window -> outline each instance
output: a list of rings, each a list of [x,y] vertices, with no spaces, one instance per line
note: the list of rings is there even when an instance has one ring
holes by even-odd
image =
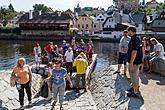
[[[104,19],[101,19],[101,21],[104,21]]]
[[[113,22],[113,19],[112,20]]]
[[[96,25],[93,26],[96,28]]]
[[[84,28],[84,24],[82,24],[82,28]]]
[[[109,25],[109,28],[111,28],[111,25]]]
[[[102,18],[102,16],[99,17]]]
[[[78,28],[80,28],[80,24],[78,24]]]
[[[81,19],[84,20],[84,18]]]
[[[97,21],[100,21],[100,19],[97,19]]]
[[[86,18],[85,19],[86,21]]]
[[[88,28],[88,24],[86,24],[86,28]]]
[[[160,23],[159,21],[158,25],[162,24]]]
[[[109,22],[111,22],[111,19],[109,19]]]
[[[108,24],[106,27],[108,28]]]

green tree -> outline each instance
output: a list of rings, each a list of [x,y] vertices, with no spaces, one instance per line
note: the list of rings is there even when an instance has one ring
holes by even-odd
[[[5,25],[6,27],[6,23],[7,24],[9,20],[14,19],[12,18],[16,16],[16,12],[15,11],[8,8],[0,7],[0,19],[2,22],[4,27]],[[13,9],[14,9],[14,8],[13,7]]]
[[[49,7],[45,6],[43,5],[45,4],[36,4],[33,6],[33,10],[36,11],[42,11],[43,13],[48,12],[53,12],[53,9]]]

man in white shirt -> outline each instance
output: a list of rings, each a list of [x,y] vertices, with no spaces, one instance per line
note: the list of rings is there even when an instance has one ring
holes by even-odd
[[[123,32],[123,36],[120,40],[119,47],[119,52],[118,67],[118,71],[117,69],[116,73],[120,73],[120,70],[123,63],[124,63],[124,73],[122,74],[126,75],[127,68],[126,64],[127,62],[127,58],[128,54],[127,56],[128,46],[129,42],[131,38],[128,36],[128,34],[127,30],[124,30]]]
[[[68,73],[70,73],[70,76],[72,76],[72,69],[73,65],[74,57],[73,51],[71,47],[69,47],[69,48],[66,52],[64,56],[66,63],[67,74]]]
[[[154,45],[154,49],[152,53],[150,54],[152,59],[150,61],[150,67],[148,72],[146,73],[150,73],[153,69],[153,68],[156,64],[156,63],[164,58],[164,48],[162,44],[158,42],[155,38],[151,38],[150,40],[152,45]]]

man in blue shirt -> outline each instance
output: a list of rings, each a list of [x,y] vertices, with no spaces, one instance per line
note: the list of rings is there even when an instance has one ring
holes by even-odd
[[[127,95],[131,97],[134,97],[141,98],[141,97],[139,89],[140,85],[139,87],[139,72],[140,66],[142,63],[142,54],[143,56],[142,51],[141,42],[139,38],[138,36],[137,38],[136,32],[136,28],[134,27],[128,27],[128,34],[131,38],[131,39],[128,46],[128,57],[129,69],[130,79],[131,77],[132,88],[127,91],[129,91]]]

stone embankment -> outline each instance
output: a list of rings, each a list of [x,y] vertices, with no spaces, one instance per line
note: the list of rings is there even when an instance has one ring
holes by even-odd
[[[10,75],[11,71],[4,71],[0,73],[0,110],[13,110],[11,109],[17,110],[19,107],[19,99],[18,92],[16,89],[16,87],[10,87],[9,80],[10,82]],[[88,91],[84,93],[82,89],[80,92],[81,93],[77,93],[73,90],[68,90],[70,91],[66,91],[66,93],[64,97],[64,101],[63,106],[65,110],[97,110],[97,108],[93,99],[90,91],[88,89]],[[41,76],[36,74],[33,74],[33,79],[32,90],[33,96],[32,105],[30,106],[26,106],[28,102],[26,97],[25,98],[25,110],[27,109],[30,110],[50,110],[51,108],[51,104],[50,106],[51,101],[50,98],[45,99],[41,97],[35,97],[36,94],[40,88],[40,83],[42,80]],[[59,110],[59,104],[58,102],[56,107],[55,105],[55,109]],[[25,97],[26,95],[25,93]]]
[[[90,89],[94,100],[98,108],[98,110],[139,110],[144,109],[142,105],[143,105],[143,101],[140,99],[132,98],[128,98],[125,92],[129,87],[129,82],[128,82],[126,77],[119,74],[112,74],[115,72],[116,68],[116,66],[112,66],[110,67],[105,69],[94,74],[93,77],[92,82],[91,80],[91,85]]]
[[[10,109],[8,110],[14,109],[19,107],[19,101],[18,103],[19,99],[18,92],[16,89],[16,87],[10,87],[10,79],[11,71],[6,71],[2,73],[0,73],[1,74],[0,85],[0,110],[6,110]],[[32,92],[33,94],[37,93],[40,87],[41,76],[36,74],[33,74]],[[25,99],[27,100],[27,96]]]

